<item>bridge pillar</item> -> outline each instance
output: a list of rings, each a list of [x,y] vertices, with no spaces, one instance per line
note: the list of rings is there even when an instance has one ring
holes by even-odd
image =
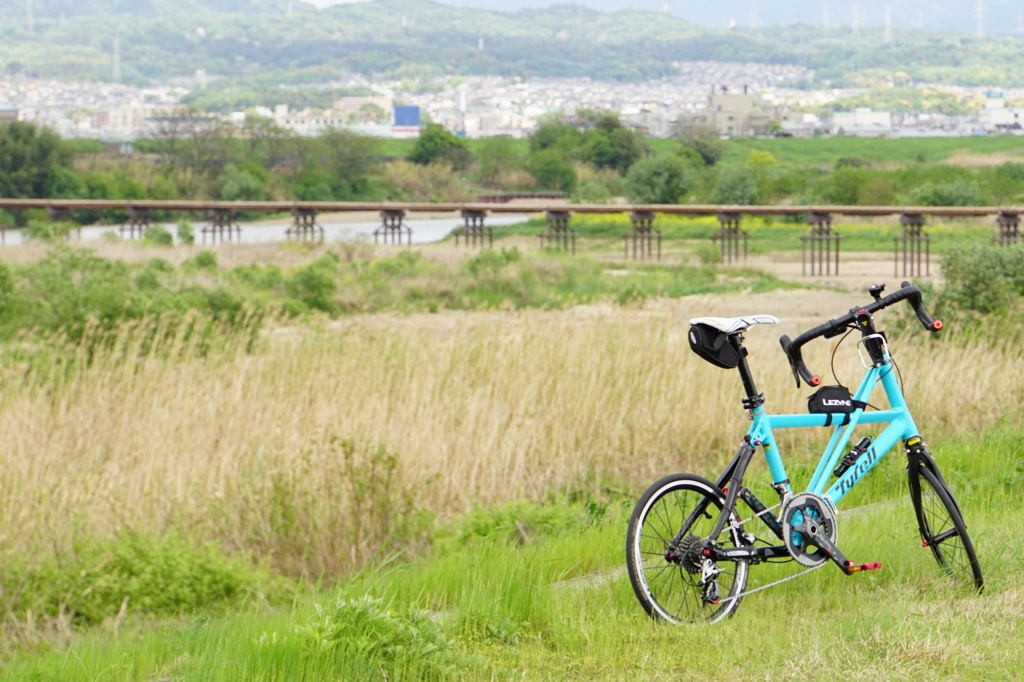
[[[571,250],[571,254],[576,255],[576,239],[577,233],[570,227],[571,211],[552,210],[546,212],[547,230],[539,235],[541,247],[550,246],[567,251]]]
[[[900,276],[899,267],[902,261],[902,277],[912,277],[930,274],[930,236],[922,232],[926,222],[924,214],[917,214],[903,213],[900,218],[900,222],[903,228],[901,235],[894,238],[894,276]],[[924,256],[922,260],[922,245],[924,249]]]
[[[649,211],[633,211],[630,216],[632,226],[632,230],[624,236],[624,255],[627,260],[630,256],[630,243],[632,243],[632,256],[634,260],[643,260],[654,257],[653,242],[657,241],[657,259],[661,261],[661,248],[662,232],[653,230],[654,213]]]
[[[128,206],[126,210],[127,219],[119,228],[119,233],[122,238],[125,238],[125,233],[128,232],[128,239],[143,238],[146,229],[151,225],[153,218],[153,210],[150,208]]]
[[[206,245],[207,235],[211,237],[211,243],[229,242],[236,238],[240,242],[241,227],[235,220],[235,211],[227,208],[214,208],[209,211],[210,224],[202,228],[202,242]]]
[[[293,223],[286,231],[287,240],[291,241],[323,243],[325,237],[324,228],[317,222],[318,210],[305,208],[296,208],[292,210]]]
[[[455,244],[459,245],[460,236],[465,237],[465,245],[476,247],[479,242],[479,247],[483,248],[486,238],[489,247],[493,249],[493,229],[485,225],[485,219],[488,211],[463,209],[461,213],[464,221],[464,226],[455,230]]]
[[[738,261],[740,256],[740,243],[742,239],[743,252],[742,256],[745,261],[748,253],[748,234],[740,228],[742,214],[738,212],[719,212],[717,216],[720,226],[719,231],[712,236],[712,241],[718,243],[721,251],[723,263],[731,265],[734,261]]]
[[[393,244],[401,245],[403,235],[407,236],[410,247],[411,243],[412,230],[404,225],[404,218],[407,213],[403,210],[390,209],[380,210],[380,214],[382,221],[382,225],[374,231],[374,242],[377,243],[378,237],[382,237],[384,244],[392,243]]]
[[[1019,233],[1020,218],[1019,214],[1001,211],[997,217],[997,224],[999,228],[999,235],[992,241],[1002,246],[1011,246],[1017,243],[1024,241],[1024,236]]]
[[[839,275],[839,250],[841,236],[831,230],[832,218],[831,214],[822,212],[811,212],[808,216],[808,222],[811,226],[807,233],[801,237],[802,245],[802,274],[807,276],[808,250],[810,255],[810,275],[831,275],[834,260],[835,275]],[[831,252],[834,243],[834,258]]]

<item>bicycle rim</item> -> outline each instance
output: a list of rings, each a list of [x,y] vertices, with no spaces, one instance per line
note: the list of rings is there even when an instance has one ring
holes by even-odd
[[[724,562],[717,567],[722,570],[716,577],[717,602],[712,602],[696,562],[674,562],[666,559],[666,553],[674,539],[678,537],[703,540],[712,530],[724,500],[722,492],[713,484],[697,476],[678,474],[663,478],[648,489],[638,502],[631,517],[627,538],[627,561],[630,578],[635,594],[650,616],[672,623],[718,622],[734,612],[740,600],[735,598],[744,589],[748,574],[748,561]],[[725,544],[737,546],[728,528],[719,539]],[[691,513],[699,507],[706,508],[705,513],[697,514],[688,526],[683,527]]]
[[[974,548],[958,508],[948,488],[928,469],[921,467],[918,471],[913,500],[923,544],[929,548],[939,565],[950,579],[959,585],[968,586],[979,591],[983,588],[983,578]]]

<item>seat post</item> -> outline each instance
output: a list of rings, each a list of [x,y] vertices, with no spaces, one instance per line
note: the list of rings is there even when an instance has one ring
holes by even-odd
[[[742,334],[737,334],[729,335],[728,339],[737,352],[739,358],[739,362],[737,366],[746,394],[743,404],[746,409],[751,410],[763,404],[765,396],[757,391],[747,360],[747,352],[742,343],[743,339]]]

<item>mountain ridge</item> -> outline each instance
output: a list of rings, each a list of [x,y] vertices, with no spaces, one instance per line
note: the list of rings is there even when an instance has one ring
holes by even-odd
[[[709,29],[664,13],[626,9],[608,13],[579,4],[562,4],[540,9],[497,12],[476,8],[455,8],[428,0],[385,0],[337,5],[320,10],[305,2],[276,0],[147,0],[103,6],[101,0],[34,0],[41,10],[30,34],[24,22],[11,21],[24,0],[0,0],[0,69],[60,79],[111,80],[116,42],[125,79],[142,84],[198,71],[241,79],[276,79],[281,83],[331,80],[331,75],[357,72],[376,77],[426,78],[454,74],[497,75],[507,77],[590,77],[598,79],[637,80],[667,77],[679,72],[673,63],[691,61],[755,62],[800,65],[816,70],[820,85],[856,85],[907,81],[1004,86],[1024,85],[1024,40],[1007,36],[977,38],[962,34],[901,31],[888,43],[881,29],[866,27],[855,37],[848,28],[805,25],[734,30]],[[76,7],[73,20],[60,14],[66,7]]]

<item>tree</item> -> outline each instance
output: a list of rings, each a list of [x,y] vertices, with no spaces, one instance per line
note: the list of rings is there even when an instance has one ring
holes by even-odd
[[[469,152],[464,142],[445,129],[441,124],[428,123],[421,133],[408,160],[424,165],[440,161],[450,163],[455,170],[463,170],[469,163]]]
[[[724,145],[712,127],[696,124],[682,126],[676,138],[683,150],[690,149],[697,153],[701,158],[705,166],[712,166],[722,158],[725,150]]]
[[[626,177],[627,186],[630,199],[636,203],[665,204],[679,203],[693,188],[693,177],[681,159],[673,156],[648,156],[636,162],[630,169]]]
[[[600,168],[611,168],[625,174],[633,163],[642,157],[649,150],[642,137],[622,124],[617,114],[610,112],[597,112],[584,110],[580,112],[580,117],[588,129],[583,132],[580,146],[577,152],[577,158]]]
[[[529,138],[530,148],[533,152],[551,148],[560,149],[568,153],[580,146],[582,142],[582,134],[577,127],[558,120],[547,120],[542,122]]]
[[[481,142],[478,148],[477,157],[477,170],[479,178],[482,182],[491,183],[497,182],[502,172],[521,167],[522,163],[517,155],[513,141],[507,137],[494,137]]]
[[[722,168],[718,176],[711,198],[711,203],[733,205],[749,205],[756,204],[758,199],[758,188],[754,172],[746,165],[735,165]]]
[[[11,198],[45,198],[55,196],[67,187],[74,151],[52,131],[27,122],[12,121],[0,124],[0,196]]]
[[[303,160],[302,170],[294,179],[294,190],[298,199],[312,201],[345,200],[354,199],[369,188],[369,177],[376,169],[378,162],[377,157],[378,143],[376,139],[345,130],[331,129],[319,138],[296,140],[299,155]]]
[[[527,162],[527,169],[534,177],[541,188],[572,192],[576,185],[577,177],[575,169],[557,149],[546,149],[531,154]]]

